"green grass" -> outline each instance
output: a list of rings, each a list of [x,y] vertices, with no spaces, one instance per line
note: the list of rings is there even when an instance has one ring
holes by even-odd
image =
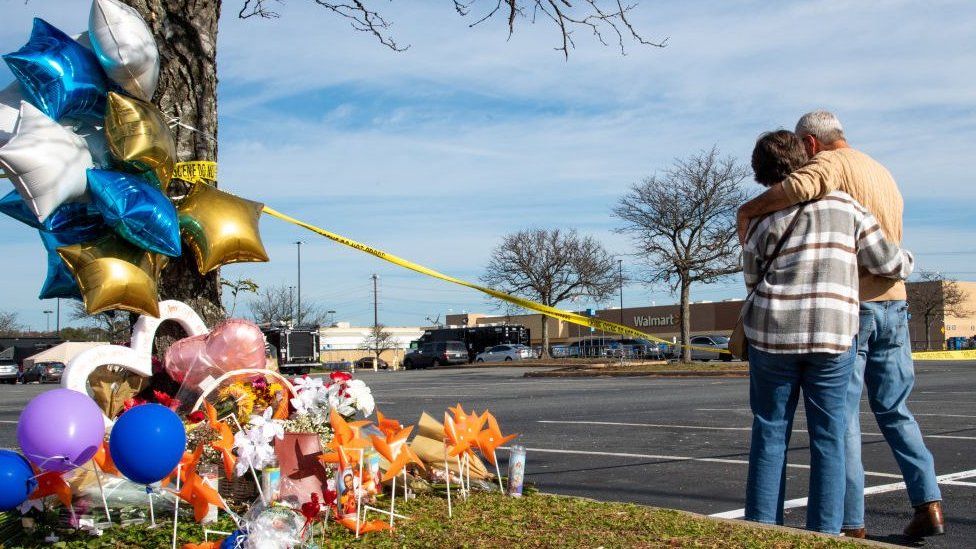
[[[603,503],[564,497],[537,495],[517,499],[491,494],[475,494],[466,502],[457,502],[453,519],[448,519],[446,500],[429,496],[419,498],[397,507],[398,512],[411,516],[411,520],[399,520],[396,531],[372,533],[357,541],[351,532],[333,523],[327,533],[324,547],[465,547],[469,548],[590,547],[689,548],[815,548],[820,549],[858,547],[854,542],[753,527],[747,523],[720,522],[679,512],[619,503]],[[108,530],[100,539],[76,532],[62,533],[62,541],[53,545],[44,544],[41,536],[16,547],[94,548],[169,547],[172,526],[164,523],[157,529],[133,526]],[[179,544],[202,541],[202,528],[189,522],[181,523]],[[233,524],[225,516],[213,529],[232,530]]]

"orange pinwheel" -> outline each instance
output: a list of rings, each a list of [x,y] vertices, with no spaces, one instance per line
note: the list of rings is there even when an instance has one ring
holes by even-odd
[[[452,420],[446,412],[445,414],[445,433],[447,436],[449,444],[452,448],[449,455],[453,457],[458,456],[465,452],[472,453],[472,447],[477,444],[477,435],[481,431],[484,424],[485,418],[474,414],[464,415],[464,419],[461,421]]]
[[[208,424],[217,434],[219,438],[215,441],[211,443],[212,447],[220,452],[225,470],[226,478],[230,479],[234,478],[234,471],[236,463],[236,457],[233,453],[234,441],[234,437],[233,432],[227,424],[218,420],[215,408],[208,402],[204,401],[205,412],[208,420]]]
[[[447,409],[453,414],[455,422],[462,422],[466,419],[469,414],[466,413],[460,403],[459,403],[454,407]]]
[[[388,439],[403,428],[401,424],[398,420],[384,417],[384,416],[377,408],[376,412],[377,422],[377,426],[379,429]]]
[[[121,476],[121,474],[114,464],[114,462],[110,454],[109,447],[109,443],[104,440],[92,458],[100,470],[107,474]]]
[[[391,529],[388,522],[381,520],[359,522],[359,533],[363,534],[371,532],[387,530]],[[351,518],[347,518],[339,519],[338,522],[350,530],[355,532],[357,528],[357,522],[355,517]]]
[[[179,479],[181,483],[185,483],[188,476],[191,472],[195,472],[197,466],[202,456],[204,446],[200,445],[193,453],[185,452],[178,465],[170,474],[163,478],[160,482],[163,487],[167,486],[176,476],[179,471]]]
[[[181,487],[177,495],[192,506],[194,510],[194,517],[197,522],[201,522],[206,516],[211,505],[226,509],[218,493],[212,487],[208,486],[196,472],[191,472],[187,477],[185,482]]]
[[[53,471],[43,473],[36,477],[37,487],[34,492],[30,495],[29,499],[40,499],[52,495],[56,495],[61,503],[67,507],[70,507],[72,502],[72,493],[70,488],[63,478],[62,473]]]
[[[330,424],[333,430],[333,438],[327,446],[334,452],[324,454],[318,458],[325,463],[338,463],[345,469],[346,460],[358,462],[360,451],[368,447],[368,442],[359,436],[359,429],[364,425],[359,421],[351,425],[339,414],[333,409],[330,414]]]
[[[396,476],[410,463],[416,463],[421,469],[425,469],[423,462],[419,458],[407,445],[402,447],[395,460],[391,462],[389,467],[380,482],[386,482],[392,479]]]
[[[482,455],[494,466],[496,463],[495,451],[498,447],[518,436],[514,434],[503,436],[500,430],[497,420],[487,409],[482,415],[482,422],[487,421],[487,427],[479,432],[476,439],[477,446]]]

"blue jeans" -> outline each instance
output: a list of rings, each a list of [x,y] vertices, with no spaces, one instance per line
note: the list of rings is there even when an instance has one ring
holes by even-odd
[[[914,372],[908,329],[907,305],[905,301],[861,302],[857,359],[848,394],[848,428],[846,436],[846,450],[847,482],[843,524],[845,528],[864,528],[864,473],[861,458],[860,405],[862,386],[866,385],[869,403],[881,432],[891,449],[905,481],[910,502],[914,506],[942,499],[936,476],[933,457],[926,447],[919,427],[906,404],[914,383]]]
[[[846,428],[846,399],[855,360],[856,341],[849,350],[841,354],[773,354],[749,348],[750,378],[750,404],[754,416],[747,485],[745,518],[756,522],[782,524],[785,493],[786,457],[793,420],[801,388],[803,393],[810,442],[811,464],[806,528],[836,535],[841,529],[845,488],[844,479],[844,435]]]

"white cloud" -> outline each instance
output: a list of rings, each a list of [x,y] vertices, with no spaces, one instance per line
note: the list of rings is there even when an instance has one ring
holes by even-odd
[[[566,62],[553,49],[557,36],[548,24],[522,25],[509,41],[503,21],[490,21],[472,30],[446,3],[379,2],[399,41],[412,45],[406,53],[392,53],[312,3],[293,1],[281,6],[278,21],[236,20],[233,2],[226,3],[220,34],[221,179],[225,188],[452,274],[475,278],[500,234],[529,225],[576,226],[605,240],[615,252],[629,252],[627,240],[610,232],[609,208],[629,184],[678,158],[716,143],[722,151],[747,159],[756,134],[774,127],[791,127],[800,113],[824,106],[839,112],[852,142],[887,164],[901,184],[910,211],[929,211],[939,203],[962,204],[976,201],[976,186],[966,185],[969,147],[976,136],[972,107],[976,94],[970,80],[976,69],[972,22],[976,7],[962,1],[919,4],[903,0],[881,3],[822,1],[801,4],[759,2],[641,3],[631,17],[650,39],[670,38],[667,49],[629,47],[625,58],[579,33],[578,48]],[[360,286],[374,270],[386,281],[401,280],[400,290],[388,292],[392,323],[418,322],[435,311],[485,308],[482,297],[385,266],[375,259],[328,244],[268,218],[262,225],[273,263],[226,268],[229,278],[241,273],[269,284],[294,280],[294,239],[310,241],[304,260],[305,293],[333,303],[349,303],[348,314],[353,321],[370,320],[369,295]],[[0,50],[14,50],[27,38],[33,12],[69,31],[84,28],[87,6],[65,2],[7,3]],[[8,307],[30,312],[42,309],[31,297],[41,281],[10,273],[4,277]],[[940,220],[913,214],[907,225],[907,243],[920,247],[945,247]],[[2,250],[21,265],[43,266],[43,252],[4,245]],[[700,290],[708,300],[741,293],[735,281]],[[626,299],[668,301],[667,294],[636,287],[625,289]],[[972,235],[972,222],[956,220],[953,238],[962,242]],[[963,271],[960,258],[934,256],[929,259]],[[27,229],[2,220],[0,229],[22,237]]]

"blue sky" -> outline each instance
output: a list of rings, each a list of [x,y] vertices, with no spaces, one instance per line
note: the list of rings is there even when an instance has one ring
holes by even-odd
[[[666,49],[629,47],[626,57],[580,34],[568,62],[553,50],[558,38],[550,25],[522,23],[509,41],[501,19],[470,29],[446,1],[374,2],[394,24],[392,33],[411,49],[395,54],[310,2],[286,1],[277,20],[237,20],[234,0],[226,0],[219,38],[220,182],[223,188],[345,235],[462,278],[476,279],[502,234],[526,227],[572,227],[599,238],[634,271],[639,269],[627,238],[614,233],[610,208],[633,182],[668,166],[673,159],[713,146],[746,162],[756,136],[764,130],[793,126],[800,113],[825,107],[839,114],[851,142],[888,165],[906,198],[906,246],[918,253],[919,268],[944,270],[959,278],[976,280],[976,224],[971,213],[976,195],[969,166],[976,137],[976,49],[976,5],[970,2],[815,2],[641,2],[631,19],[650,39],[670,38]],[[391,325],[416,325],[440,313],[490,309],[479,293],[420,277],[266,217],[261,229],[272,263],[225,267],[225,278],[250,277],[262,284],[295,284],[295,239],[303,241],[303,296],[337,311],[337,319],[360,323],[372,322],[370,274],[380,275],[380,320]],[[11,220],[0,220],[0,248],[10,267],[1,273],[3,299],[0,308],[20,312],[21,320],[43,328],[45,304],[35,299],[45,270],[43,247],[31,231]],[[84,30],[89,10],[83,1],[24,2],[5,0],[1,5],[0,51],[14,51],[26,40],[35,14],[70,33]],[[625,287],[626,307],[674,301],[666,287]],[[694,289],[694,300],[716,300],[744,295],[739,279]],[[0,67],[0,85],[13,78]]]

